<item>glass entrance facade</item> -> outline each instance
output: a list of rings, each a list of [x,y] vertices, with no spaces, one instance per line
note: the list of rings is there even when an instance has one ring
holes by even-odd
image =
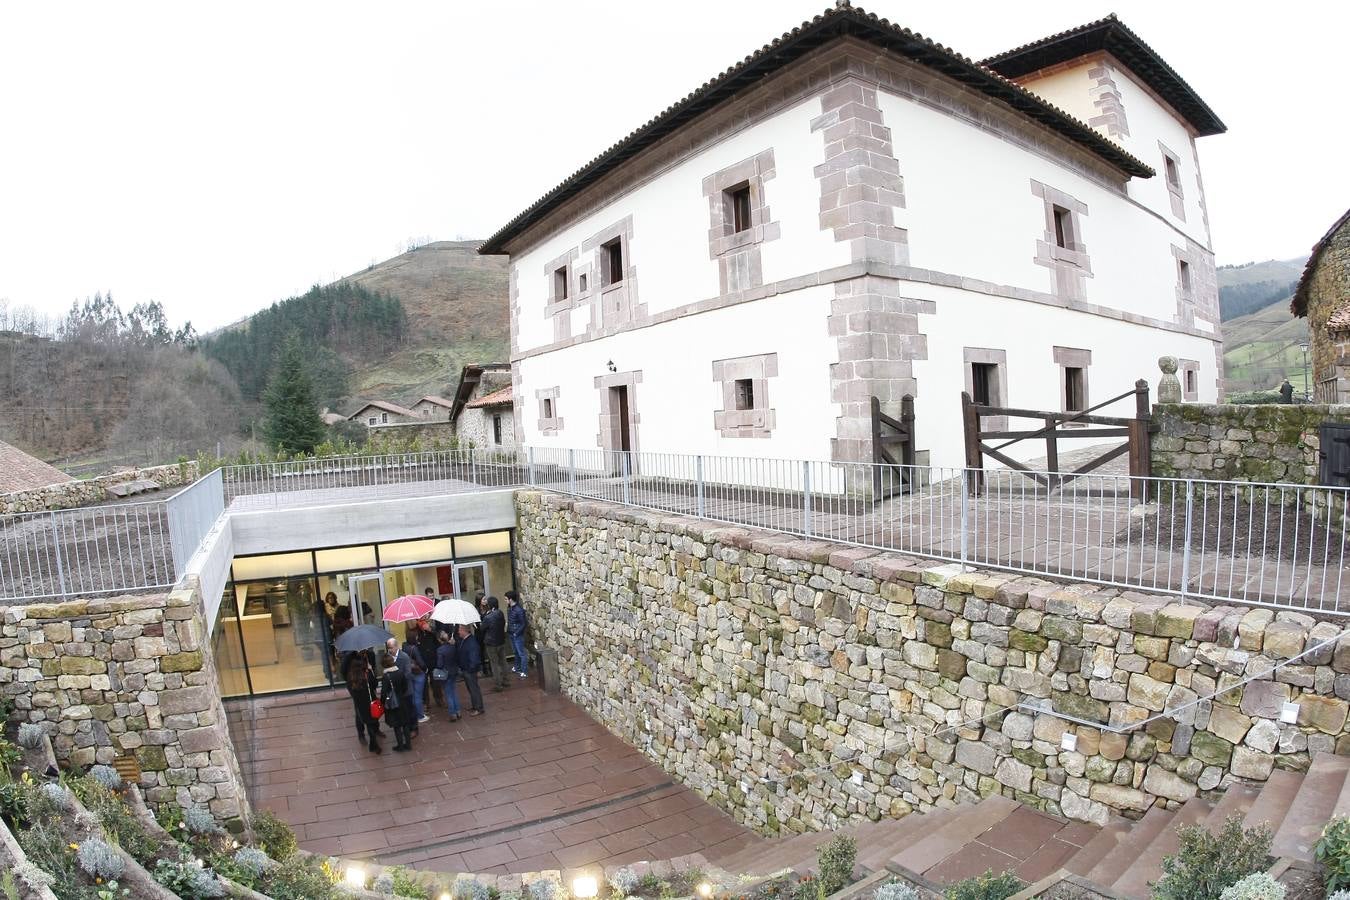
[[[381,621],[385,605],[400,596],[423,593],[438,599],[454,596],[474,603],[480,593],[500,597],[514,585],[513,531],[506,530],[403,541],[235,557],[212,636],[222,697],[237,697],[336,685],[339,679],[333,648],[334,625],[350,616],[353,624],[381,624],[402,641],[405,626]]]

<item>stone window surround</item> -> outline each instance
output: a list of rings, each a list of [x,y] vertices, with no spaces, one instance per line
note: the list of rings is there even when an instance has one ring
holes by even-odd
[[[545,316],[551,317],[561,312],[571,310],[576,304],[577,296],[574,266],[579,254],[577,248],[573,248],[546,263],[544,267],[545,276],[548,280],[548,300],[545,307]],[[558,297],[555,273],[560,269],[566,270],[567,290],[567,297]]]
[[[1082,218],[1088,215],[1088,206],[1065,192],[1031,179],[1031,193],[1043,201],[1044,223],[1045,229],[1041,238],[1036,241],[1035,263],[1051,269],[1055,274],[1052,293],[1071,299],[1086,299],[1084,279],[1092,276],[1090,260],[1083,237]],[[1069,214],[1064,224],[1065,247],[1057,245],[1055,207],[1065,209]]]
[[[1178,310],[1178,321],[1187,324],[1194,322],[1196,308],[1195,281],[1196,274],[1192,266],[1189,251],[1175,245],[1171,245],[1172,254],[1175,262],[1176,276],[1175,288]],[[1186,263],[1189,269],[1189,286],[1184,282],[1182,276],[1182,263]]]
[[[1083,410],[1090,407],[1089,381],[1088,374],[1091,364],[1092,354],[1091,350],[1058,346],[1053,346],[1052,351],[1054,362],[1059,366],[1059,391],[1061,412],[1070,412],[1067,405],[1067,368],[1080,368],[1083,373]],[[1065,427],[1083,427],[1088,423],[1072,423]]]
[[[592,312],[588,333],[593,337],[646,321],[646,306],[637,302],[637,269],[633,261],[631,246],[634,231],[633,218],[631,214],[595,233],[581,244],[581,253],[592,255],[589,270],[592,281],[599,280],[605,263],[603,247],[617,238],[620,242],[624,274],[623,280],[606,285],[590,284],[589,289]]]
[[[1200,373],[1200,364],[1197,360],[1178,358],[1178,371],[1182,388],[1183,402],[1197,402]],[[1193,373],[1195,388],[1190,388],[1190,380],[1187,376]]]
[[[721,384],[722,408],[714,411],[714,426],[724,438],[769,438],[776,425],[776,411],[769,407],[767,379],[778,376],[777,352],[712,361],[712,380]],[[737,403],[737,381],[748,380],[752,382],[753,406],[748,409],[739,409]]]
[[[762,285],[763,277],[760,256],[760,246],[781,236],[781,224],[770,220],[770,211],[766,201],[765,183],[776,176],[774,150],[770,148],[711,174],[702,180],[702,193],[708,199],[710,222],[708,235],[710,258],[718,261],[720,290],[723,295]],[[728,191],[741,186],[748,187],[750,199],[750,227],[739,232],[734,230],[733,210],[726,200]]]
[[[1160,174],[1169,194],[1172,214],[1181,221],[1186,221],[1185,212],[1181,161],[1179,156],[1159,140],[1157,144],[1164,161],[1160,168]],[[1174,184],[1167,176],[1167,161],[1172,163],[1177,176],[1177,180]]]
[[[537,427],[540,434],[548,436],[556,435],[562,431],[564,423],[559,411],[558,400],[560,392],[560,386],[547,387],[535,390],[538,407],[538,416]],[[550,401],[552,408],[552,416],[546,415],[545,400]]]
[[[639,448],[638,426],[640,422],[640,415],[637,410],[637,385],[642,382],[642,370],[621,371],[594,377],[594,387],[599,391],[600,410],[596,443],[598,447],[607,450],[616,450],[618,446],[619,428],[616,410],[611,409],[612,388],[623,386],[627,388],[628,400],[630,451],[637,452]]]
[[[1007,359],[1007,350],[1000,349],[967,347],[963,349],[964,390],[974,398],[973,363],[996,365],[997,380],[993,386],[992,406],[1006,406],[1008,402]],[[981,415],[980,420],[982,429],[998,431],[1007,430],[1009,426],[1009,418],[1003,415]]]

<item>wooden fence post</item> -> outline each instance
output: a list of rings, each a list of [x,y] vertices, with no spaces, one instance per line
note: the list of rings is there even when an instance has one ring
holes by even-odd
[[[982,455],[980,447],[980,431],[981,425],[978,408],[973,402],[969,393],[962,391],[962,409],[965,443],[966,468],[973,470],[972,475],[967,481],[969,492],[973,495],[979,494],[983,489]]]
[[[1148,484],[1146,480],[1151,474],[1151,413],[1149,397],[1149,386],[1146,380],[1140,379],[1135,383],[1136,416],[1128,425],[1129,458],[1129,473],[1131,477],[1131,497],[1140,502],[1146,502],[1148,498]]]

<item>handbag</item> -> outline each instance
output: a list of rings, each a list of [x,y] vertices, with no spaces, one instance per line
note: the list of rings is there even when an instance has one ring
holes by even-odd
[[[378,698],[371,697],[369,708],[370,717],[374,720],[380,719],[384,713],[384,706]],[[368,697],[372,696],[367,683],[367,689]]]
[[[382,686],[385,699],[384,707],[389,710],[397,710],[400,705],[397,691],[394,687],[390,678],[385,676]]]
[[[436,668],[432,672],[432,679],[435,681],[445,681],[449,679],[449,674],[446,669]]]

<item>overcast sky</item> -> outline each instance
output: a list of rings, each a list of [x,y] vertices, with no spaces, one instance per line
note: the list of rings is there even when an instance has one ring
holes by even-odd
[[[122,305],[159,299],[174,320],[212,327],[401,251],[408,238],[483,238],[600,151],[741,57],[824,8],[827,0],[631,2],[336,2],[100,3],[2,2],[0,10],[0,298],[60,313],[75,298],[110,290]],[[1044,2],[921,3],[874,0],[859,4],[976,59],[1116,11],[1191,84],[1229,126],[1229,134],[1200,140],[1200,155],[1219,263],[1300,256],[1350,204],[1350,126],[1344,113],[1344,39],[1350,31],[1350,3]]]

